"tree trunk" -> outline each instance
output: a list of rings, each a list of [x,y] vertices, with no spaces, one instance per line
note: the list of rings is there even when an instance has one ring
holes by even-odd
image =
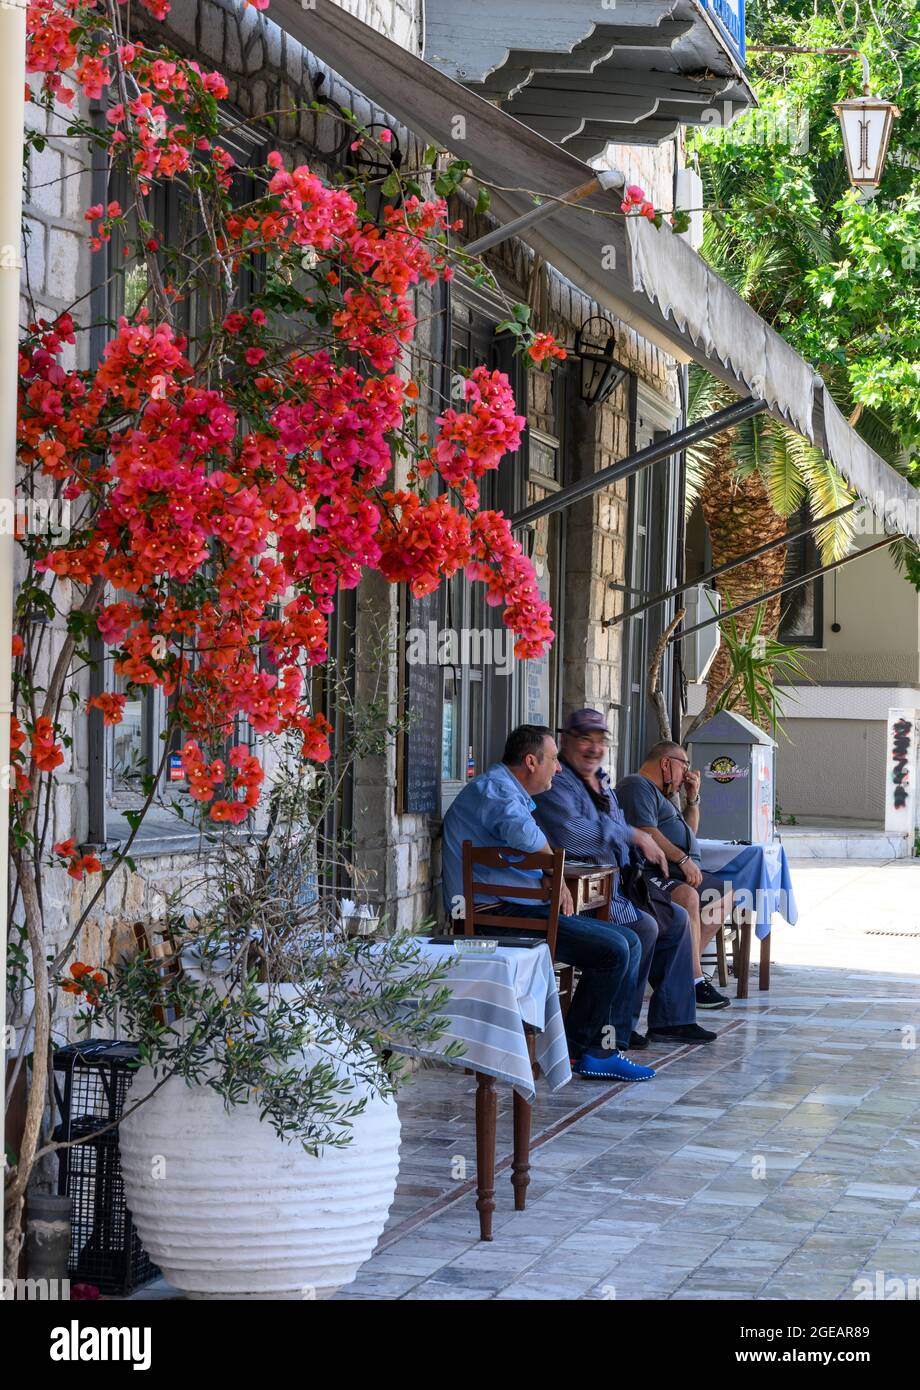
[[[710,534],[713,567],[725,563],[763,544],[781,538],[788,528],[788,520],[774,511],[759,474],[753,473],[742,479],[736,476],[731,431],[716,438],[715,460],[702,493],[701,504]],[[722,598],[723,610],[732,607],[780,584],[784,575],[787,547],[779,547],[749,564],[737,567],[717,582]],[[721,690],[728,681],[731,669],[724,643],[718,651],[708,676],[708,689],[711,696]],[[761,632],[764,637],[777,637],[781,602],[777,596],[766,603]],[[748,632],[759,609],[752,607],[735,618],[739,635]],[[751,715],[745,701],[738,704],[740,712]]]
[[[15,1174],[5,1194],[4,1268],[6,1278],[16,1279],[23,1234],[23,1204],[41,1134],[48,1078],[50,1035],[49,977],[46,942],[32,861],[14,849],[13,858],[20,883],[24,915],[29,939],[35,1008],[31,1075],[29,1079],[25,1122]]]

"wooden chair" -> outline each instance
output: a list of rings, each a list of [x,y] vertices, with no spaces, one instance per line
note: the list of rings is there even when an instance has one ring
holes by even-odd
[[[462,843],[462,865],[465,907],[464,934],[471,937],[489,926],[545,936],[554,965],[566,851],[559,849],[548,852],[526,852],[504,847],[474,846],[470,840]],[[478,1191],[477,1204],[482,1239],[491,1239],[491,1216],[494,1209],[494,1178],[496,1107],[494,1078],[477,1072],[476,1114]],[[513,1121],[514,1143],[511,1178],[515,1210],[524,1210],[530,1167],[529,1158],[532,1106],[513,1092]],[[476,879],[476,871],[481,868],[537,870],[549,876],[549,889],[542,883],[532,888]],[[496,910],[504,897],[549,903],[548,917],[508,916]],[[561,971],[560,1003],[565,991],[565,1013],[574,987],[574,969],[566,964]],[[535,1078],[539,1074],[534,1055],[534,1030],[527,1028],[528,1048]],[[486,901],[475,900],[483,894],[489,894]]]
[[[565,879],[565,850],[559,849],[548,852],[524,852],[501,847],[478,847],[465,840],[462,849],[462,865],[465,903],[464,934],[472,937],[479,928],[491,926],[523,931],[529,934],[546,934],[548,947],[556,972],[561,1011],[564,1019],[571,1003],[575,985],[575,969],[568,964],[556,965],[556,943],[562,883]],[[473,875],[477,865],[494,869],[511,868],[529,870],[537,869],[550,876],[550,891],[541,886],[533,889],[476,880]],[[505,915],[496,911],[505,895],[549,903],[548,918]],[[490,893],[490,900],[476,902],[476,894]]]

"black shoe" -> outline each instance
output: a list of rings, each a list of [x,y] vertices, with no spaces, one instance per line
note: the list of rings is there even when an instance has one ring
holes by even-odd
[[[707,978],[695,986],[696,1005],[697,1009],[719,1010],[730,1006],[730,999],[717,991]]]
[[[628,1050],[641,1050],[647,1048],[649,1045],[648,1037],[637,1032],[633,1031],[630,1036]]]
[[[693,1043],[709,1043],[715,1040],[719,1034],[702,1029],[697,1023],[649,1029],[649,1038],[667,1041],[677,1041]]]

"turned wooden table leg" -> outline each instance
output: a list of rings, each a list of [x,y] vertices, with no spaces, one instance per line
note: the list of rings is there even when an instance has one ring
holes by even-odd
[[[747,999],[749,995],[749,979],[751,948],[751,938],[753,934],[753,923],[746,915],[741,928],[740,956],[738,967],[738,978],[737,999]]]
[[[514,1193],[514,1210],[521,1211],[525,1209],[526,1201],[526,1190],[530,1181],[530,1143],[532,1112],[532,1105],[515,1091],[513,1095],[513,1153],[511,1181]]]
[[[717,968],[720,987],[725,988],[728,982],[725,943],[725,927],[720,923],[716,934]]]
[[[760,959],[759,986],[760,990],[770,990],[770,974],[771,936],[769,932],[760,942]]]
[[[494,1077],[477,1072],[476,1110],[477,1208],[480,1219],[480,1240],[492,1240],[492,1217],[495,1207],[494,1193],[496,1140],[496,1094]]]

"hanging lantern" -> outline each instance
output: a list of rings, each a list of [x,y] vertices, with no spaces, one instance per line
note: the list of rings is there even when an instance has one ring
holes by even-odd
[[[863,96],[856,98],[848,98],[833,106],[840,122],[850,182],[853,186],[871,196],[878,189],[884,169],[893,120],[900,112],[893,103],[871,95],[869,86],[868,65],[864,57],[860,55],[863,59]]]
[[[581,398],[587,405],[594,406],[604,403],[628,373],[628,369],[620,364],[614,355],[616,346],[614,326],[610,320],[600,316],[593,316],[584,322],[576,335],[574,355],[581,360]]]

